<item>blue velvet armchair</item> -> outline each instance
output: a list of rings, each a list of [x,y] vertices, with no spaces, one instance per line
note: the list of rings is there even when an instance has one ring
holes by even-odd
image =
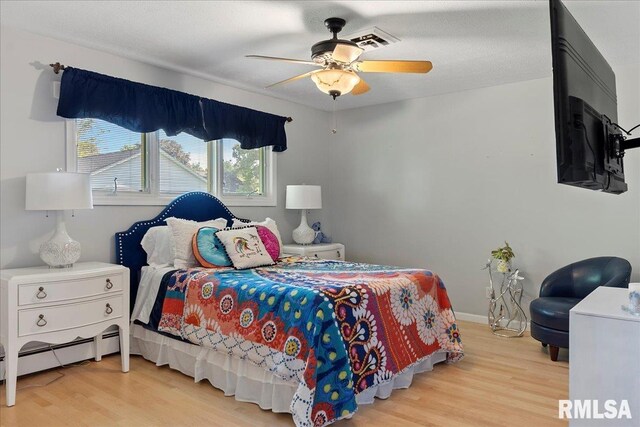
[[[569,311],[579,302],[599,286],[604,286],[626,288],[630,282],[631,266],[627,260],[615,257],[596,257],[573,263],[554,272],[547,277],[541,285],[539,297],[531,302],[530,306],[531,322],[531,335],[545,346],[549,345],[549,353],[552,361],[557,361],[559,347],[569,348]]]

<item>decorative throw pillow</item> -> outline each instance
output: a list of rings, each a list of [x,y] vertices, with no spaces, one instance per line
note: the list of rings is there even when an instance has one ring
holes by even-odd
[[[192,243],[192,247],[195,258],[200,264],[201,266],[209,268],[222,267],[227,267],[233,265],[225,250],[225,248],[215,234],[220,229],[213,227],[201,227],[193,236]]]
[[[226,227],[227,220],[223,218],[219,218],[214,220],[199,222],[171,217],[166,219],[167,224],[171,230],[173,238],[173,244],[175,256],[173,265],[178,268],[191,268],[199,265],[193,254],[192,245],[192,239],[194,234],[203,226],[209,226],[221,229]]]
[[[274,233],[267,227],[257,225],[256,228],[259,236],[267,251],[273,260],[273,261],[277,261],[280,255],[280,245],[279,241]]]
[[[264,226],[268,228],[276,237],[279,243],[280,249],[280,254],[284,253],[283,252],[283,246],[282,239],[277,226],[276,221],[268,217],[264,221],[260,222],[253,221],[249,222],[243,222],[236,218],[234,218],[232,226],[234,228],[240,228],[253,225],[257,226],[258,225]]]
[[[227,253],[233,264],[234,268],[239,269],[244,269],[269,265],[273,265],[274,262],[260,238],[257,228],[254,225],[249,227],[221,230],[215,234],[220,240],[224,246]]]
[[[173,251],[172,234],[170,228],[167,226],[156,226],[150,228],[145,234],[141,242],[141,245],[147,254],[147,265],[155,267],[161,267],[173,265],[175,257],[175,253]]]

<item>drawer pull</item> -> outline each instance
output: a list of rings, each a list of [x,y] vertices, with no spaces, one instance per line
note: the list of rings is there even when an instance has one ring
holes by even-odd
[[[44,314],[40,314],[38,319],[36,323],[38,327],[43,327],[48,323],[44,318]]]
[[[338,258],[341,258],[341,255],[340,250],[337,250],[337,254]]]
[[[113,284],[109,278],[107,278],[106,281],[106,289],[109,290],[113,288]]]
[[[107,302],[105,311],[107,315],[111,314],[113,312],[113,308],[111,307],[109,303],[108,304]]]
[[[43,299],[47,297],[47,293],[44,291],[44,287],[39,287],[38,292],[36,295],[37,298],[39,299]]]

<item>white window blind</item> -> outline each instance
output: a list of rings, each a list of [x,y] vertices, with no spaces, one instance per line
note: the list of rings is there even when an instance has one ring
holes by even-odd
[[[144,134],[136,133],[107,122],[95,119],[75,119],[77,166],[78,172],[89,173],[91,177],[92,188],[95,190],[112,191],[116,188],[113,181],[117,179],[117,186],[118,192],[140,192],[145,190],[145,173],[146,147]]]
[[[160,193],[180,194],[191,191],[209,191],[209,158],[210,144],[185,133],[169,137],[160,129],[158,136],[160,150],[159,163],[160,180],[159,185]]]

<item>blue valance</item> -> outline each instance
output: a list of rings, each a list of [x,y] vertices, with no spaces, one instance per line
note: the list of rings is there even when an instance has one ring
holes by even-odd
[[[205,141],[227,138],[238,140],[242,149],[252,149],[273,145],[273,151],[281,152],[287,149],[284,125],[288,118],[196,96],[173,90],[130,81],[76,68],[66,67],[62,78],[57,112],[58,116],[69,118],[92,118],[104,120],[136,132],[152,132],[162,129],[169,137],[185,132]]]

